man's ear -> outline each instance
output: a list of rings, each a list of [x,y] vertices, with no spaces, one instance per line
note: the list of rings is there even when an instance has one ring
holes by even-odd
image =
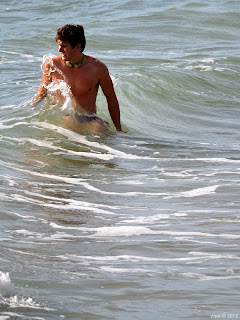
[[[81,44],[80,43],[76,45],[76,47],[80,52],[81,50]]]

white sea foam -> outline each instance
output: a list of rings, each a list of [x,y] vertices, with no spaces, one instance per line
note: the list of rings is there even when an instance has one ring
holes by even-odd
[[[64,103],[63,104],[60,108],[60,111],[64,111],[65,113],[73,115],[75,112],[72,103],[71,91],[69,85],[63,80],[55,80],[49,84],[47,88],[48,92],[53,93],[58,92],[56,91],[61,91],[61,94],[64,99]]]
[[[53,222],[50,222],[50,226],[55,229],[73,230],[88,231],[92,230],[89,228],[83,227],[67,226],[60,225]]]
[[[180,217],[186,217],[187,215],[187,213],[183,212],[176,212],[178,213],[174,213],[173,216]]]
[[[0,271],[0,298],[4,296],[8,296],[12,294],[14,288],[11,282],[9,275],[9,273],[5,273]]]
[[[39,147],[51,149],[56,151],[55,154],[63,154],[68,155],[66,154],[90,158],[99,159],[108,161],[114,158],[114,156],[109,154],[104,154],[89,152],[85,152],[75,151],[60,147],[54,146],[53,142],[48,141],[44,140],[39,140],[31,138],[13,138],[7,137],[7,139],[21,143],[25,143],[28,142]]]
[[[168,214],[156,214],[158,215],[139,217],[132,217],[132,219],[123,220],[122,223],[126,223],[143,224],[151,224],[164,220],[173,219],[174,217],[172,215]]]
[[[154,232],[150,229],[146,227],[132,226],[125,226],[105,227],[96,228],[76,227],[70,227],[60,226],[55,223],[50,222],[52,223],[49,224],[54,228],[67,229],[75,229],[83,231],[83,232],[94,233],[93,235],[89,235],[88,236],[93,237],[124,237],[137,236],[147,234],[154,234]],[[85,236],[87,236],[87,235],[86,233]]]
[[[132,255],[127,255],[107,256],[90,256],[84,255],[86,256],[75,255],[77,254],[72,255],[66,254],[68,255],[60,256],[58,257],[64,260],[81,261],[94,261],[97,263],[107,262],[111,263],[118,262],[150,262],[159,261],[162,259],[160,258],[151,257]]]
[[[180,213],[169,214],[159,213],[161,214],[143,216],[133,217],[131,217],[131,219],[122,220],[122,223],[126,223],[143,224],[153,224],[157,222],[162,222],[162,220],[176,219],[176,217],[186,217],[187,215],[186,213],[182,213],[178,212]],[[166,211],[165,209],[164,211]]]
[[[234,255],[227,254],[211,253],[202,252],[192,251],[193,252],[189,252],[189,256],[190,255],[201,257],[204,257],[210,259],[228,259],[226,260],[232,259],[236,259],[240,260],[240,257],[238,257]]]
[[[99,159],[108,161],[109,160],[113,159],[115,157],[112,155],[107,154],[103,154],[88,152],[82,152],[70,150],[64,148],[53,146],[55,145],[51,142],[42,140],[30,139],[31,138],[25,139],[24,140],[41,147],[46,148],[52,149],[58,151],[57,154],[66,154],[75,155],[83,157]]]
[[[188,171],[174,172],[168,172],[164,171],[164,175],[172,177],[178,177],[182,178],[183,176],[183,178],[188,177],[192,177],[196,178],[195,174],[192,171],[191,173],[188,169]]]
[[[202,71],[212,71],[213,69],[213,67],[211,66],[209,66],[201,64],[201,65],[194,66],[192,65],[186,66],[185,69],[189,69],[191,70],[198,69]]]
[[[111,205],[111,206],[100,203],[101,204],[95,204],[84,201],[77,200],[73,199],[60,198],[58,197],[50,196],[38,193],[25,190],[24,193],[28,195],[34,196],[35,199],[36,197],[41,199],[54,201],[59,204],[65,205],[66,204],[72,204],[78,206],[86,206],[90,204],[97,207],[106,208],[118,209],[121,207]],[[54,188],[53,191],[55,191]]]
[[[24,125],[29,125],[29,123],[24,121],[25,122],[20,122],[22,121],[14,123],[11,125],[4,125],[3,122],[0,122],[0,129],[9,129],[13,128],[17,126]]]
[[[183,236],[192,236],[209,237],[218,238],[235,239],[240,239],[240,235],[236,234],[227,234],[223,233],[215,234],[211,233],[195,232],[183,232],[165,231],[159,231],[158,234],[166,235]]]
[[[77,210],[84,210],[91,211],[96,213],[100,213],[109,215],[113,215],[115,214],[107,210],[99,208],[102,206],[96,204],[87,202],[74,200],[70,200],[55,198],[53,199],[57,202],[56,203],[46,202],[32,198],[26,197],[22,195],[17,194],[13,194],[9,196],[4,197],[7,199],[22,202],[36,204],[40,205],[43,207],[53,208],[58,209],[62,211]],[[38,195],[39,197],[46,198],[44,199],[50,198],[46,196]]]
[[[6,214],[22,218],[23,219],[27,219],[31,218],[32,220],[33,217],[29,215],[23,215],[16,212],[6,212]]]
[[[116,226],[114,227],[103,227],[95,229],[96,231],[95,236],[98,237],[126,237],[144,235],[156,233],[150,229],[146,227],[134,226]]]
[[[0,177],[4,178],[7,182],[10,187],[16,186],[17,184],[11,176],[7,175],[3,176],[4,175],[0,175]]]
[[[210,64],[214,64],[215,63],[214,59],[208,58],[210,59],[204,59],[200,61],[206,63]]]
[[[16,294],[16,290],[10,279],[9,274],[10,273],[5,273],[0,271],[0,302],[1,302],[10,306],[8,307],[15,308],[24,307],[38,309],[43,309],[40,305],[33,301],[33,299],[29,297],[30,298],[24,298],[26,297],[19,296]]]
[[[7,299],[5,299],[5,303],[6,301],[10,306],[12,308],[29,308],[38,309],[42,309],[42,307],[38,304],[31,298],[26,298],[15,295],[16,296],[11,297]]]
[[[24,236],[29,237],[37,237],[35,236],[39,234],[38,233],[29,231],[27,230],[22,229],[18,230],[15,230],[14,233],[21,234]]]
[[[235,280],[240,279],[240,276],[234,275],[236,276],[224,276],[218,275],[214,276],[208,275],[197,273],[179,273],[177,274],[187,278],[193,278],[197,279],[201,281],[211,281],[222,280],[237,279]]]
[[[90,203],[78,201],[79,202],[73,202],[66,204],[61,203],[57,204],[45,203],[45,204],[41,202],[41,205],[44,207],[53,208],[66,211],[73,210],[77,210],[84,211],[82,210],[91,211],[97,213],[109,215],[115,215],[114,213],[100,208],[96,205],[92,203]]]
[[[199,196],[211,194],[216,192],[216,189],[220,186],[218,185],[214,185],[216,186],[211,186],[207,187],[199,188],[188,191],[180,192],[174,195],[172,195],[164,197],[164,199],[176,198],[181,197],[185,197],[189,198],[194,197],[199,197]]]
[[[36,59],[36,56],[35,56],[28,54],[24,54],[20,52],[8,51],[4,50],[0,50],[0,52],[8,54],[17,55],[21,56],[22,57],[32,58]]]
[[[100,270],[111,273],[124,273],[128,274],[130,273],[139,275],[142,274],[148,274],[148,276],[153,273],[156,273],[156,270],[153,270],[145,268],[124,268],[116,267],[116,268],[108,266],[102,266],[101,265]]]
[[[184,69],[191,69],[189,70],[199,69],[201,71],[210,71],[214,70],[214,67],[212,66],[215,62],[214,59],[209,58],[211,59],[194,60],[190,61],[191,65],[184,67]]]
[[[145,227],[137,226],[116,226],[114,227],[103,227],[94,229],[96,232],[94,236],[99,237],[126,237],[144,235],[158,235],[182,237],[199,237],[231,239],[240,239],[240,235],[236,234],[229,234],[221,233],[217,234],[200,232],[187,232],[173,231],[153,230],[149,228]]]
[[[18,117],[10,118],[3,120],[2,119],[2,123],[7,123],[11,122],[16,123],[16,121],[23,120],[30,119],[32,118],[32,114],[31,116],[26,116],[20,117],[20,116]]]
[[[240,163],[240,160],[239,159],[235,159],[221,158],[213,158],[209,157],[211,158],[195,158],[191,159],[189,158],[185,160],[189,161],[193,161],[195,162],[200,161],[207,162],[220,163],[224,162],[222,163]]]
[[[55,131],[65,136],[70,140],[85,145],[109,152],[110,153],[112,157],[116,157],[136,160],[139,159],[153,159],[151,158],[138,156],[126,153],[112,148],[106,145],[100,143],[87,140],[86,137],[85,137],[70,130],[51,124],[44,122],[34,122],[33,124],[41,127]]]
[[[70,261],[74,263],[75,262],[87,264],[89,265],[93,263],[97,264],[114,265],[118,265],[123,262],[124,263],[142,263],[147,264],[153,262],[174,262],[195,263],[195,262],[202,263],[203,261],[214,260],[220,260],[224,259],[239,260],[239,257],[232,255],[206,254],[208,253],[198,254],[193,254],[189,253],[188,255],[174,258],[155,257],[151,256],[129,255],[105,256],[86,256],[88,255],[83,256],[75,254],[67,254],[63,256],[58,256],[59,259]]]
[[[166,193],[156,193],[136,192],[125,192],[119,193],[121,192],[104,191],[98,188],[92,186],[88,183],[86,179],[80,178],[73,178],[61,176],[40,173],[35,171],[31,171],[26,169],[18,168],[14,168],[0,160],[0,164],[6,167],[11,167],[9,168],[17,170],[23,172],[24,172],[30,175],[35,176],[41,177],[47,179],[63,182],[67,184],[80,185],[84,187],[88,190],[97,192],[97,193],[113,195],[122,196],[136,196],[140,195],[149,196],[166,196]]]

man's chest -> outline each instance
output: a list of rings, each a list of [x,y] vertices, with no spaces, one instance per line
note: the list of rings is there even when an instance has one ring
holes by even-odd
[[[53,78],[63,80],[69,85],[73,94],[75,93],[80,94],[86,94],[92,90],[96,90],[98,87],[98,80],[94,72],[89,71],[81,69],[81,67],[79,68],[71,68],[67,67],[69,68],[65,68],[59,72],[54,72],[53,77]]]

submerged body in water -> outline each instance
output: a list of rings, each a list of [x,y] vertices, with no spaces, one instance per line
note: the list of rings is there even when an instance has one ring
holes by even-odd
[[[65,128],[73,131],[78,133],[87,134],[104,134],[109,132],[110,128],[108,122],[99,115],[93,112],[86,111],[78,104],[76,100],[72,94],[71,89],[67,83],[63,80],[58,80],[56,79],[46,87],[48,95],[47,104],[47,109],[50,110],[55,109],[55,114],[51,116],[60,120],[59,126],[60,125]]]
[[[103,134],[108,132],[109,127],[107,122],[102,118],[98,115],[93,113],[85,112],[84,114],[80,114],[76,113],[75,114],[74,116],[68,115],[70,114],[64,116],[63,119],[64,123],[64,127],[73,131],[84,133],[82,132],[88,133],[86,132],[94,133]]]
[[[81,116],[82,113],[87,112],[96,113],[96,102],[99,86],[100,86],[107,100],[108,109],[113,122],[117,130],[122,131],[120,120],[120,115],[119,104],[114,89],[112,81],[107,68],[103,63],[93,57],[84,55],[83,52],[86,43],[84,33],[83,27],[79,25],[68,25],[58,29],[56,39],[58,43],[61,55],[53,58],[47,61],[44,66],[43,71],[42,83],[34,99],[34,103],[37,103],[47,96],[49,85],[58,81],[64,81],[69,87],[69,92],[74,100],[74,107],[76,114]],[[63,103],[65,98],[60,89],[54,93],[57,93],[59,102]],[[101,120],[94,119],[99,122]]]

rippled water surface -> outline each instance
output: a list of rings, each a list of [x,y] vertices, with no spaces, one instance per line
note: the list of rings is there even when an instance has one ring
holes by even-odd
[[[0,166],[0,320],[17,319],[101,319],[131,320],[240,318],[239,301],[239,207],[240,143],[239,124],[239,24],[240,6],[238,1],[162,1],[66,1],[25,1],[3,0],[0,4],[1,19],[0,52]],[[56,29],[67,23],[84,24],[87,40],[85,53],[96,57],[107,64],[119,99],[123,126],[127,133],[114,132],[113,126],[109,135],[82,134],[71,131],[62,126],[62,111],[47,101],[34,110],[30,108],[30,101],[36,92],[41,81],[41,66],[44,55],[58,55],[55,39]],[[100,92],[98,98],[98,113],[110,122],[104,95]]]

